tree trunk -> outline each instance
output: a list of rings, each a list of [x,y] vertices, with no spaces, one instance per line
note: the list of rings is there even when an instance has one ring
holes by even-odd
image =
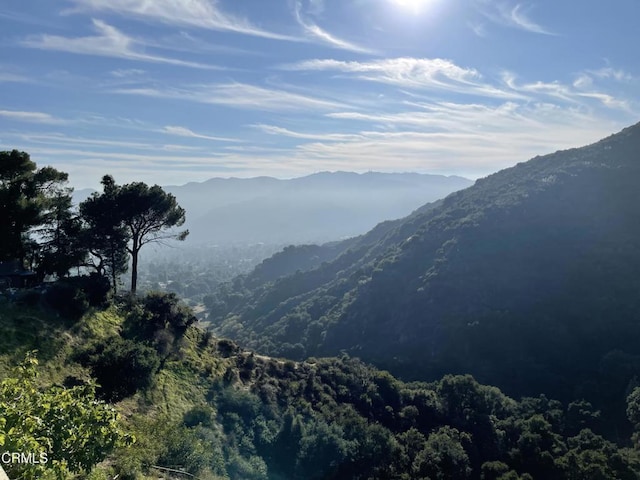
[[[132,259],[132,266],[131,289],[131,294],[136,295],[137,283],[138,254],[140,248],[139,244],[139,239],[134,235],[133,242],[131,251]]]
[[[111,257],[111,266],[112,264],[111,272],[113,291],[114,296],[117,295],[117,274],[115,266],[115,255],[112,248]]]

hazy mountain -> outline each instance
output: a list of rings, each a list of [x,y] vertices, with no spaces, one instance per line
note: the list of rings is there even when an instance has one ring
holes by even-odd
[[[267,177],[244,179],[212,179],[205,182],[166,187],[187,211],[187,227],[191,230],[190,242],[225,243],[244,242],[287,243],[318,242],[334,240],[363,233],[384,219],[404,216],[422,204],[441,198],[452,192],[468,186],[473,182],[461,177],[417,174],[413,173],[396,174],[374,173],[359,174],[347,172],[323,173],[283,181]]]
[[[180,186],[164,186],[165,190],[175,195],[179,203],[187,212],[186,227],[190,229],[189,243],[207,243],[214,244],[263,242],[273,244],[315,242],[324,242],[357,235],[368,230],[385,219],[402,217],[426,202],[431,202],[470,185],[472,181],[461,177],[406,173],[382,173],[323,172],[288,180],[267,177],[243,178],[213,178],[203,182],[193,182]],[[82,189],[73,192],[74,204],[78,204],[93,193],[93,189]]]
[[[637,190],[640,177],[640,123],[593,145],[535,158],[478,181],[471,187],[451,195],[438,205],[426,207],[403,220],[380,225],[368,235],[319,249],[293,249],[263,263],[251,276],[237,280],[210,299],[218,331],[260,351],[297,358],[347,352],[407,378],[433,379],[446,372],[466,372],[518,394],[546,393],[564,398],[584,397],[610,402],[624,399],[626,390],[640,379],[640,275],[640,203]],[[298,272],[285,264],[294,257]]]

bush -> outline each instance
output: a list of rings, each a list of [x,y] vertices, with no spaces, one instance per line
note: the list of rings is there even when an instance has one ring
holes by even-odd
[[[67,283],[73,285],[83,291],[90,306],[103,306],[107,303],[108,295],[111,289],[109,281],[105,276],[98,274],[94,272],[87,276],[70,277],[64,281]]]
[[[86,295],[82,289],[78,286],[66,281],[59,281],[49,287],[44,294],[44,299],[47,305],[61,315],[70,319],[75,320],[79,319],[88,309],[90,305]]]
[[[98,274],[93,274],[86,276],[71,277],[60,280],[48,287],[44,294],[44,299],[47,305],[61,315],[69,318],[73,320],[77,320],[92,306],[102,306],[106,304],[110,286],[108,280],[104,277]]]
[[[131,305],[131,309],[127,319],[127,331],[131,337],[143,340],[153,340],[159,332],[165,330],[171,333],[177,338],[181,337],[189,326],[197,321],[190,308],[181,301],[175,293],[151,292],[142,299]]]
[[[160,365],[160,358],[153,348],[119,337],[112,337],[103,344],[94,345],[80,355],[79,359],[85,366],[89,366],[92,370],[93,374],[100,386],[98,393],[105,399],[112,402],[116,402],[134,394],[139,390],[145,389],[151,384],[154,375]]]
[[[221,445],[217,442],[211,443],[204,434],[205,432],[198,429],[190,429],[183,426],[170,429],[165,436],[165,449],[158,459],[159,464],[170,468],[183,469],[187,472],[193,475],[197,475],[201,472],[208,470],[214,465],[223,463],[220,450]]]
[[[187,427],[194,427],[200,425],[207,427],[212,427],[215,423],[215,410],[211,407],[207,405],[198,405],[200,406],[195,406],[184,414],[183,419],[183,424]]]

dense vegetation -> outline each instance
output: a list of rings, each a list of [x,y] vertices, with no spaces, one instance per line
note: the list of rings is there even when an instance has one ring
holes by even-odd
[[[434,380],[447,373],[469,373],[516,396],[545,393],[566,402],[585,397],[603,411],[613,439],[625,431],[621,405],[640,377],[640,325],[637,320],[640,259],[640,204],[636,201],[639,175],[640,124],[593,145],[536,158],[478,181],[474,186],[451,195],[434,208],[417,212],[403,221],[380,227],[384,235],[365,234],[356,245],[350,244],[332,260],[316,265],[299,261],[301,271],[269,265],[275,275],[257,283],[265,268],[225,286],[210,301],[216,332],[264,353],[298,359],[310,356],[336,355],[343,351],[387,369],[405,379]],[[292,256],[282,255],[280,264]]]
[[[269,358],[245,351],[229,340],[219,339],[197,328],[189,311],[173,295],[151,294],[145,297],[87,311],[78,321],[61,317],[41,297],[32,307],[4,300],[0,306],[0,328],[7,333],[0,341],[0,367],[16,363],[30,348],[40,348],[40,378],[21,398],[23,403],[44,408],[52,394],[64,400],[56,418],[75,426],[73,432],[92,446],[77,460],[78,450],[63,447],[55,457],[59,462],[12,470],[37,479],[56,474],[60,461],[69,467],[57,478],[69,478],[73,469],[80,478],[105,479],[118,475],[123,479],[157,478],[161,473],[179,469],[203,479],[376,479],[640,479],[640,454],[626,438],[624,449],[601,436],[605,428],[598,412],[585,400],[563,404],[543,396],[515,401],[493,387],[481,385],[470,376],[447,376],[435,382],[404,383],[349,356],[296,362]],[[109,422],[99,429],[105,440],[83,429],[77,408],[67,407],[83,388],[116,405],[117,416],[108,410],[91,415]],[[9,370],[0,390],[0,418],[26,418],[13,406],[15,375]],[[64,428],[36,432],[40,445],[34,448],[53,454],[47,442],[57,437],[59,446],[73,445]],[[640,388],[632,390],[624,409],[637,429],[640,425]],[[18,442],[30,436],[6,429],[6,422],[0,422],[0,441]],[[97,390],[90,386],[93,379],[99,382]],[[107,461],[94,465],[107,454]]]

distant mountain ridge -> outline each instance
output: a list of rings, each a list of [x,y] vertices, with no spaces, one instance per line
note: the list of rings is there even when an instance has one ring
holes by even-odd
[[[347,242],[308,250],[319,259],[311,263],[297,248],[266,261],[251,274],[220,291],[216,297],[215,331],[266,353],[297,358],[349,353],[407,378],[430,380],[444,373],[471,373],[481,380],[521,394],[547,393],[560,398],[601,398],[602,394],[624,398],[625,390],[640,377],[640,227],[640,123],[592,145],[538,157],[477,181],[474,185],[400,220],[376,227],[382,235],[369,234]],[[287,268],[278,268],[294,254],[302,257]]]
[[[371,172],[360,174],[349,172],[322,172],[287,180],[264,177],[245,179],[212,179],[199,183],[165,187],[187,211],[187,226],[191,232],[190,241],[201,243],[232,243],[236,242],[297,243],[330,241],[361,234],[385,219],[402,217],[421,205],[442,198],[452,192],[471,185],[472,181],[461,177],[407,173],[387,173]]]

